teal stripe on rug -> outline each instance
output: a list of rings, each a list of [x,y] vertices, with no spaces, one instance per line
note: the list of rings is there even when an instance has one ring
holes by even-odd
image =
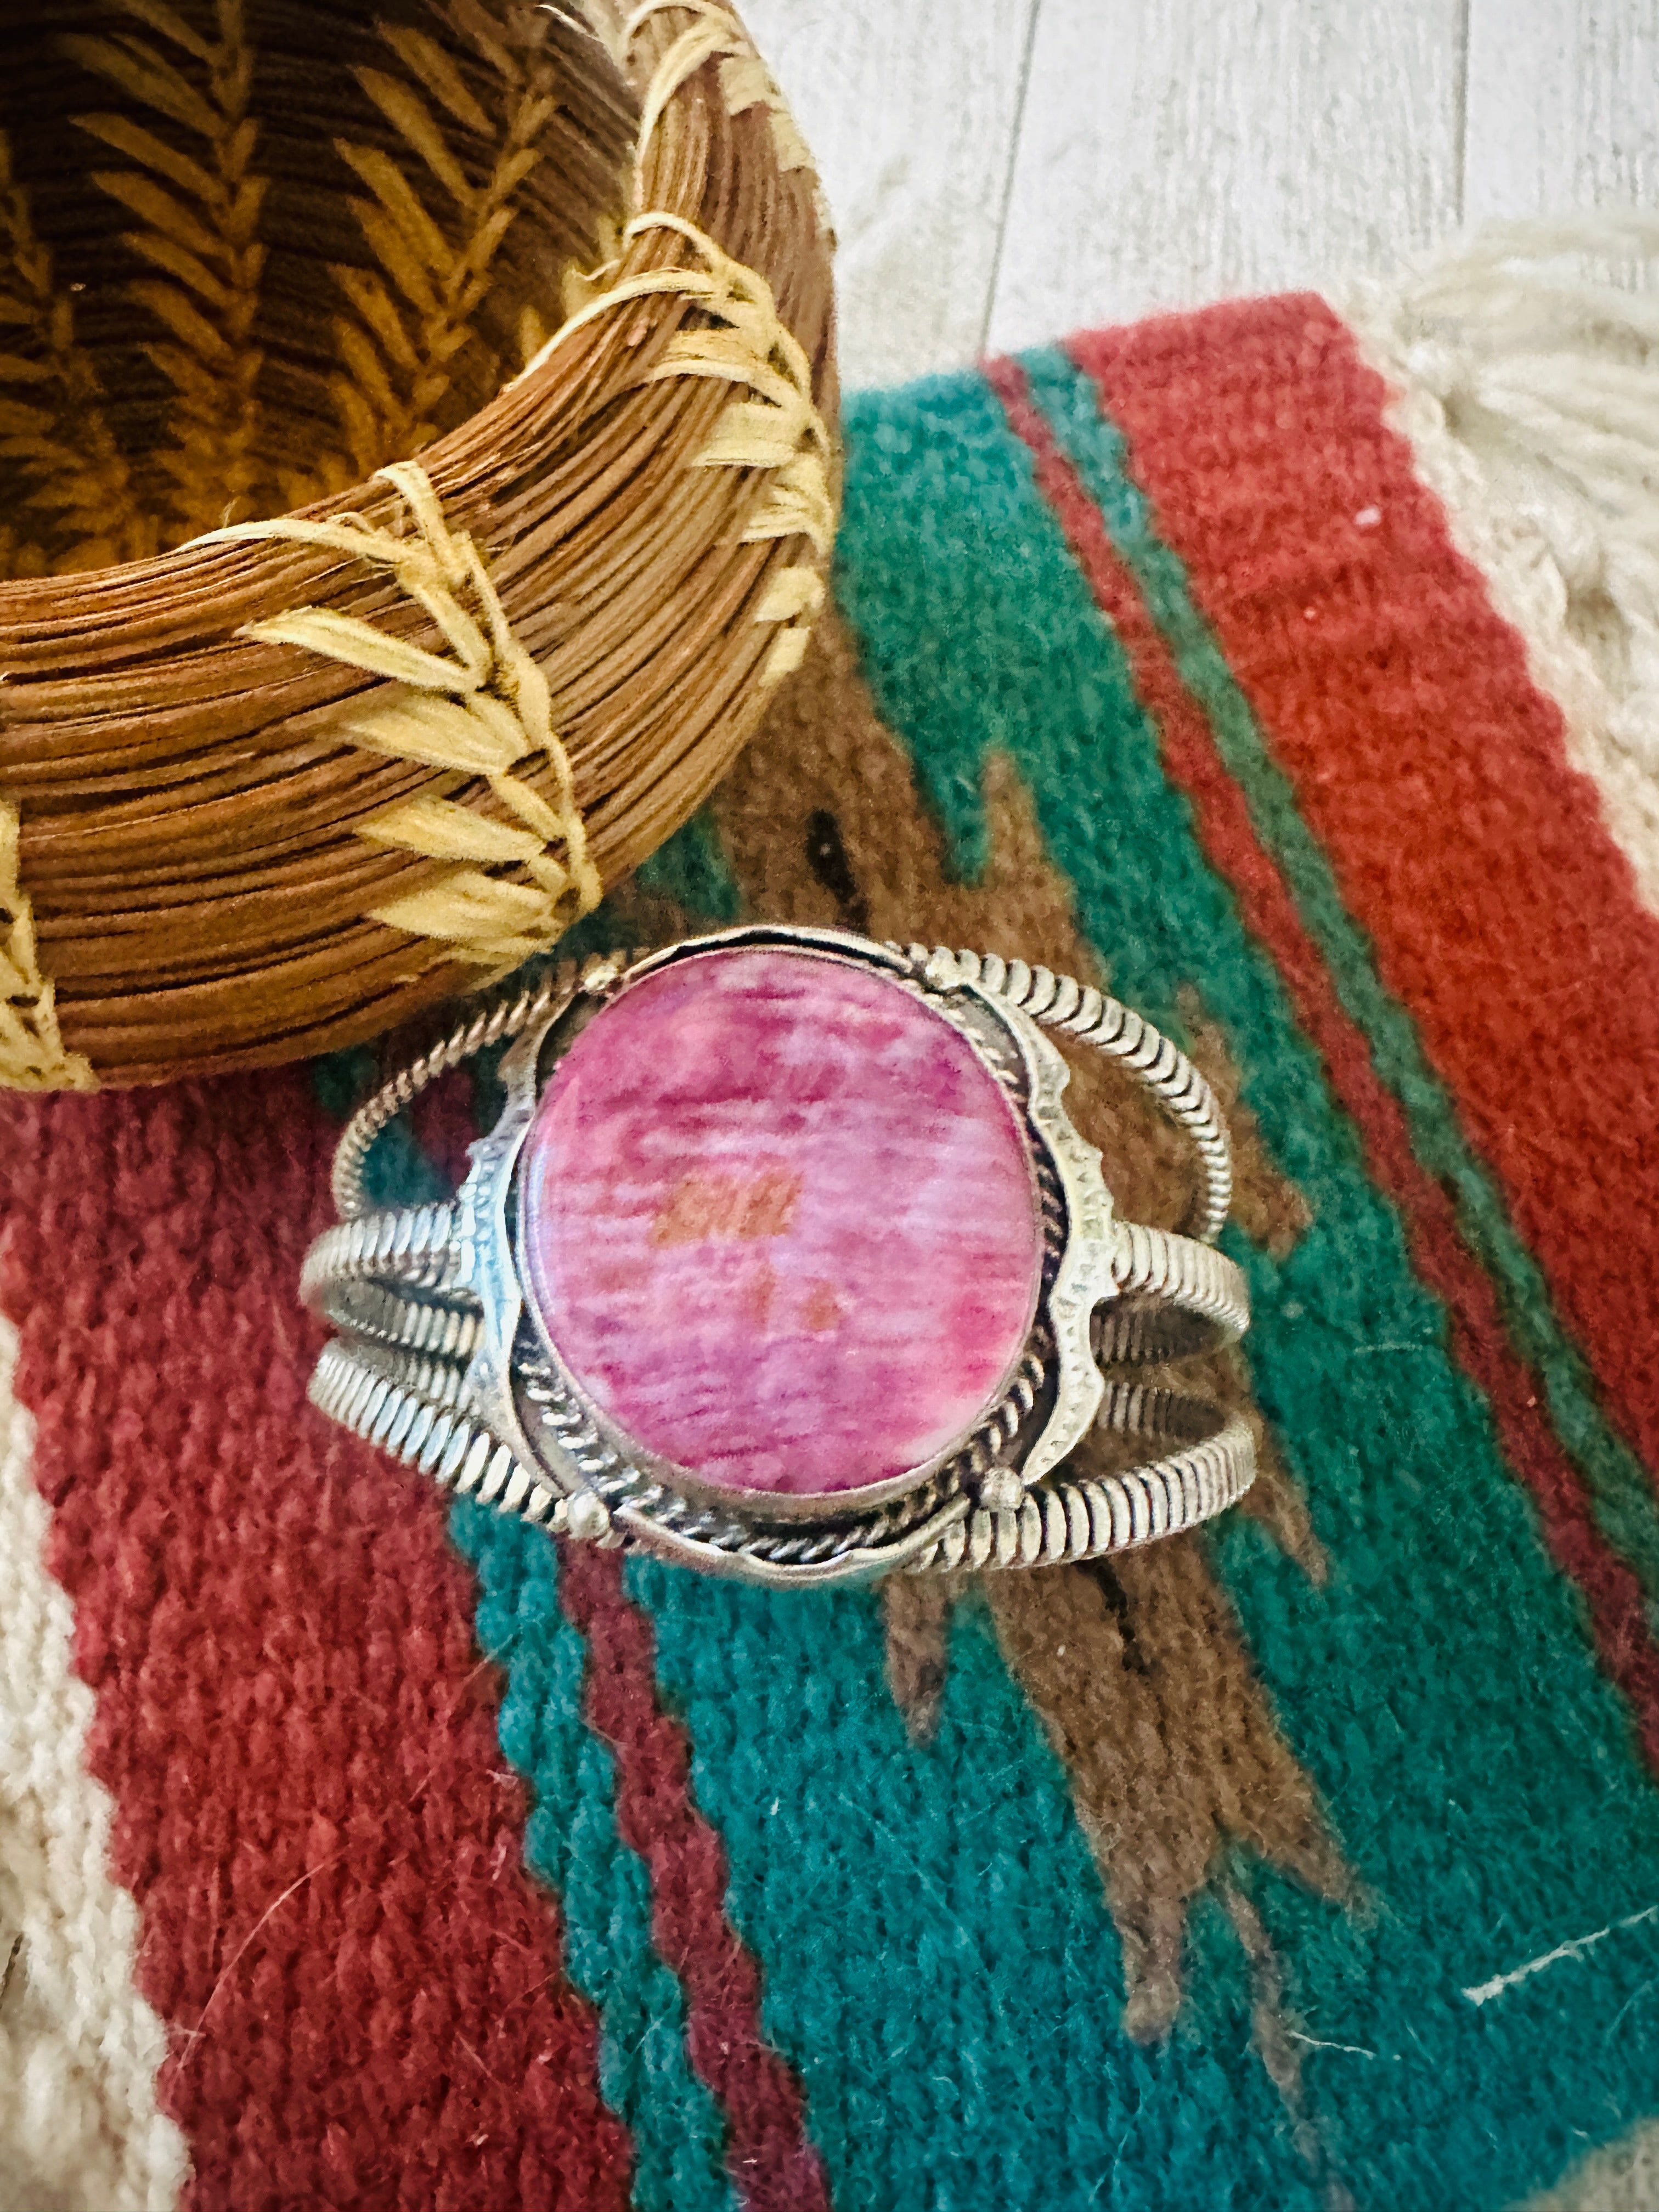
[[[1281,1951],[1316,2128],[1366,2212],[1497,2212],[1648,2108],[1659,1927],[1634,1926],[1559,1979],[1540,1972],[1478,2007],[1462,1991],[1642,1906],[1659,1847],[1659,1800],[1632,1760],[1626,1713],[1589,1657],[1577,1594],[1553,1570],[1475,1393],[1449,1357],[1444,1313],[1413,1276],[1399,1219],[1364,1177],[1356,1133],[1334,1106],[1273,968],[1198,850],[1186,802],[1169,787],[1125,667],[988,391],[966,377],[853,402],[838,589],[879,703],[968,870],[986,855],[981,775],[993,749],[1012,756],[1117,991],[1177,1029],[1181,987],[1194,983],[1230,1040],[1267,1146],[1314,1206],[1314,1226],[1282,1266],[1234,1240],[1257,1302],[1251,1366],[1333,1564],[1322,1590],[1237,1516],[1214,1547],[1291,1742],[1319,1783],[1370,1901],[1351,1917],[1259,1870],[1242,1869]],[[842,2212],[902,2204],[1051,2208],[1293,2205],[1315,2200],[1260,2067],[1242,2062],[1244,2007],[1237,1961],[1201,1920],[1188,1962],[1190,2006],[1170,2046],[1143,2052],[1119,2033],[1120,1956],[1060,1772],[975,1618],[960,1621],[939,1741],[915,1750],[886,1705],[874,1607],[856,1595],[780,1600],[641,1565],[633,1582],[656,1616],[663,1682],[690,1725],[697,1795],[731,1851],[732,1917],[765,1966],[767,2031],[801,2069]]]
[[[1555,1433],[1587,1476],[1599,1527],[1635,1571],[1659,1624],[1659,1503],[1644,1468],[1605,1418],[1584,1359],[1559,1317],[1540,1268],[1515,1228],[1494,1180],[1465,1139],[1454,1101],[1430,1065],[1414,1022],[1378,977],[1368,939],[1346,912],[1329,861],[1300,813],[1291,782],[1273,760],[1267,740],[1194,597],[1182,562],[1159,537],[1149,501],[1130,473],[1123,434],[1103,411],[1098,386],[1059,348],[1020,356],[1032,396],[1100,512],[1115,551],[1133,576],[1193,696],[1204,711],[1228,770],[1243,791],[1257,834],[1288,882],[1304,923],[1325,957],[1344,1006],[1370,1042],[1378,1072],[1404,1107],[1419,1159],[1454,1192],[1463,1237],[1493,1280],[1514,1346],[1542,1378]]]
[[[564,1921],[568,1975],[574,1987],[596,2008],[599,2022],[599,2081],[606,2102],[628,2124],[635,2146],[634,2201],[640,2212],[738,2212],[726,2169],[722,2118],[686,2054],[684,1991],[653,1946],[650,1882],[643,1861],[621,1841],[615,1826],[612,1754],[582,1720],[586,1642],[563,1616],[557,1598],[558,1551],[543,1533],[463,1499],[452,1510],[451,1534],[479,1576],[478,1644],[507,1674],[498,1729],[503,1753],[532,1788],[533,1805],[526,1833],[526,1860],[558,1900]]]
[[[629,1588],[656,1620],[664,1693],[690,1724],[698,1802],[722,1832],[731,1859],[731,1916],[763,1963],[766,2029],[804,2075],[811,2133],[824,2156],[838,2212],[937,2206],[984,2212],[1077,2212],[1121,2206],[1315,2212],[1322,2200],[1300,2168],[1276,2099],[1249,2052],[1249,1999],[1235,1961],[1205,1990],[1202,2027],[1152,2052],[1122,2037],[1118,1947],[1060,1771],[1004,1668],[979,1607],[958,1615],[939,1735],[926,1750],[911,1746],[887,1690],[880,1612],[867,1592],[775,1593],[741,1589],[642,1559],[629,1565]]]

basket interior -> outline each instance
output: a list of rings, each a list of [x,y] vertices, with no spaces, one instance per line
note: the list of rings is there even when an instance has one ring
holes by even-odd
[[[575,20],[517,0],[13,0],[0,16],[0,579],[51,574],[145,557],[228,522],[283,512],[355,483],[389,460],[408,457],[474,413],[558,324],[563,270],[590,264],[622,205],[635,104],[607,49]]]

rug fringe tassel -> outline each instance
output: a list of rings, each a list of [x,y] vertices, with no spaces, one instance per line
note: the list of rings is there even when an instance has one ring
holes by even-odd
[[[1659,216],[1613,209],[1579,217],[1492,225],[1386,281],[1364,282],[1335,301],[1397,393],[1394,422],[1412,440],[1420,471],[1447,509],[1462,550],[1482,568],[1500,611],[1528,641],[1534,678],[1564,708],[1575,763],[1593,776],[1649,906],[1659,911],[1659,293],[1625,289],[1659,260]]]

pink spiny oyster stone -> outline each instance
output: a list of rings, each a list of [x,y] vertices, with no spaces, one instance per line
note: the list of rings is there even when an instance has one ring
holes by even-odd
[[[634,1442],[720,1491],[775,1495],[846,1492],[886,1481],[942,1454],[995,1404],[1016,1366],[1035,1316],[1043,1250],[1029,1152],[1011,1103],[966,1040],[916,996],[866,969],[793,950],[729,948],[693,957],[642,980],[594,1018],[558,1064],[540,1103],[524,1157],[523,1258],[528,1289],[550,1337],[583,1391]]]

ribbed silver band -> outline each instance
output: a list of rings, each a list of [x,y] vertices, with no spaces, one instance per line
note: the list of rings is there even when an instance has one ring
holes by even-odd
[[[1123,1551],[1200,1524],[1236,1502],[1250,1486],[1257,1466],[1254,1433],[1241,1413],[1224,1413],[1206,1401],[1152,1385],[1109,1382],[1096,1426],[1104,1434],[1174,1441],[1178,1448],[1126,1472],[1082,1478],[1060,1469],[1010,1511],[971,1505],[922,1549],[896,1563],[911,1573],[1062,1565]],[[459,1496],[468,1496],[559,1534],[567,1529],[568,1502],[542,1474],[525,1468],[477,1415],[470,1402],[463,1368],[376,1343],[336,1341],[325,1349],[310,1387],[313,1401],[328,1416]]]

